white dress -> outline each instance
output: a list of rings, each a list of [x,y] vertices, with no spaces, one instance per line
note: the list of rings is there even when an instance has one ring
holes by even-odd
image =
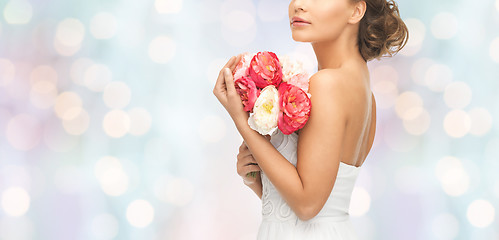
[[[257,240],[279,240],[283,239],[290,240],[319,240],[323,239],[346,240],[350,240],[359,239],[350,220],[348,210],[351,196],[360,168],[358,167],[340,162],[338,173],[334,186],[330,195],[324,206],[321,210],[314,218],[304,221],[299,219],[267,177],[263,171],[261,171],[262,187],[262,222],[258,229]],[[296,167],[297,159],[297,148],[298,134],[294,133],[285,136],[278,128],[271,136],[271,142],[282,155]]]

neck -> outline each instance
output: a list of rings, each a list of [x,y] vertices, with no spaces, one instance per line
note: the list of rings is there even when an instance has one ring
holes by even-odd
[[[343,64],[349,60],[358,58],[363,59],[358,49],[357,40],[357,36],[356,32],[359,29],[352,28],[354,31],[345,30],[338,38],[330,40],[317,42],[312,42],[312,46],[316,55],[318,63],[318,71],[329,68],[333,69],[340,68]],[[352,34],[353,31],[356,34]]]

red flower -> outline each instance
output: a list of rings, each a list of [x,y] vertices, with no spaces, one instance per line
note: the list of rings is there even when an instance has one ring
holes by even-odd
[[[280,112],[278,118],[278,127],[284,134],[288,135],[301,128],[305,125],[310,115],[311,105],[311,101],[306,92],[305,92],[300,88],[291,84],[285,83],[287,82],[282,82],[278,88]]]
[[[279,86],[282,80],[282,66],[280,62],[275,53],[266,51],[262,52],[258,52],[252,59],[250,63],[249,69],[249,73],[258,88],[263,88],[269,85]]]
[[[253,108],[256,100],[259,95],[261,90],[256,87],[255,83],[251,78],[246,76],[242,76],[234,81],[235,86],[236,90],[240,96],[244,106],[244,110],[248,112],[253,112]]]

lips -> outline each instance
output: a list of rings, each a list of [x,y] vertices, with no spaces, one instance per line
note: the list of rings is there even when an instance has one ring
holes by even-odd
[[[297,17],[293,17],[291,23],[298,22],[306,23],[310,24],[310,22],[305,20],[305,19]]]

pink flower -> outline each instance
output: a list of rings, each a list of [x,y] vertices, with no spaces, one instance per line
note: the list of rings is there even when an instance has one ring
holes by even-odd
[[[263,88],[269,85],[279,86],[282,80],[282,66],[280,62],[275,53],[266,51],[262,52],[258,52],[252,59],[250,63],[249,69],[249,73],[251,77],[255,82],[256,86],[259,88]]]
[[[282,82],[278,88],[279,100],[279,104],[280,110],[278,118],[278,127],[284,134],[288,135],[301,128],[305,125],[308,120],[310,115],[311,105],[311,101],[307,93],[300,88],[291,84],[285,83],[287,82]]]
[[[250,52],[245,52],[242,57],[240,61],[236,66],[234,70],[234,79],[236,79],[240,78],[244,76],[249,76],[249,69],[250,63],[252,59],[255,54],[249,53]]]
[[[235,86],[236,90],[240,96],[244,106],[244,110],[248,112],[253,112],[253,108],[256,100],[259,95],[261,90],[257,88],[253,80],[248,76],[242,76],[234,81]]]
[[[298,73],[298,74],[291,76],[286,82],[289,84],[291,84],[300,88],[305,92],[308,92],[309,82],[309,78],[307,73]],[[284,79],[283,80],[284,82]]]
[[[308,92],[309,80],[308,74],[305,69],[302,62],[293,57],[286,55],[280,55],[278,57],[280,61],[282,66],[282,70],[283,74],[282,81],[299,87],[306,92]]]

